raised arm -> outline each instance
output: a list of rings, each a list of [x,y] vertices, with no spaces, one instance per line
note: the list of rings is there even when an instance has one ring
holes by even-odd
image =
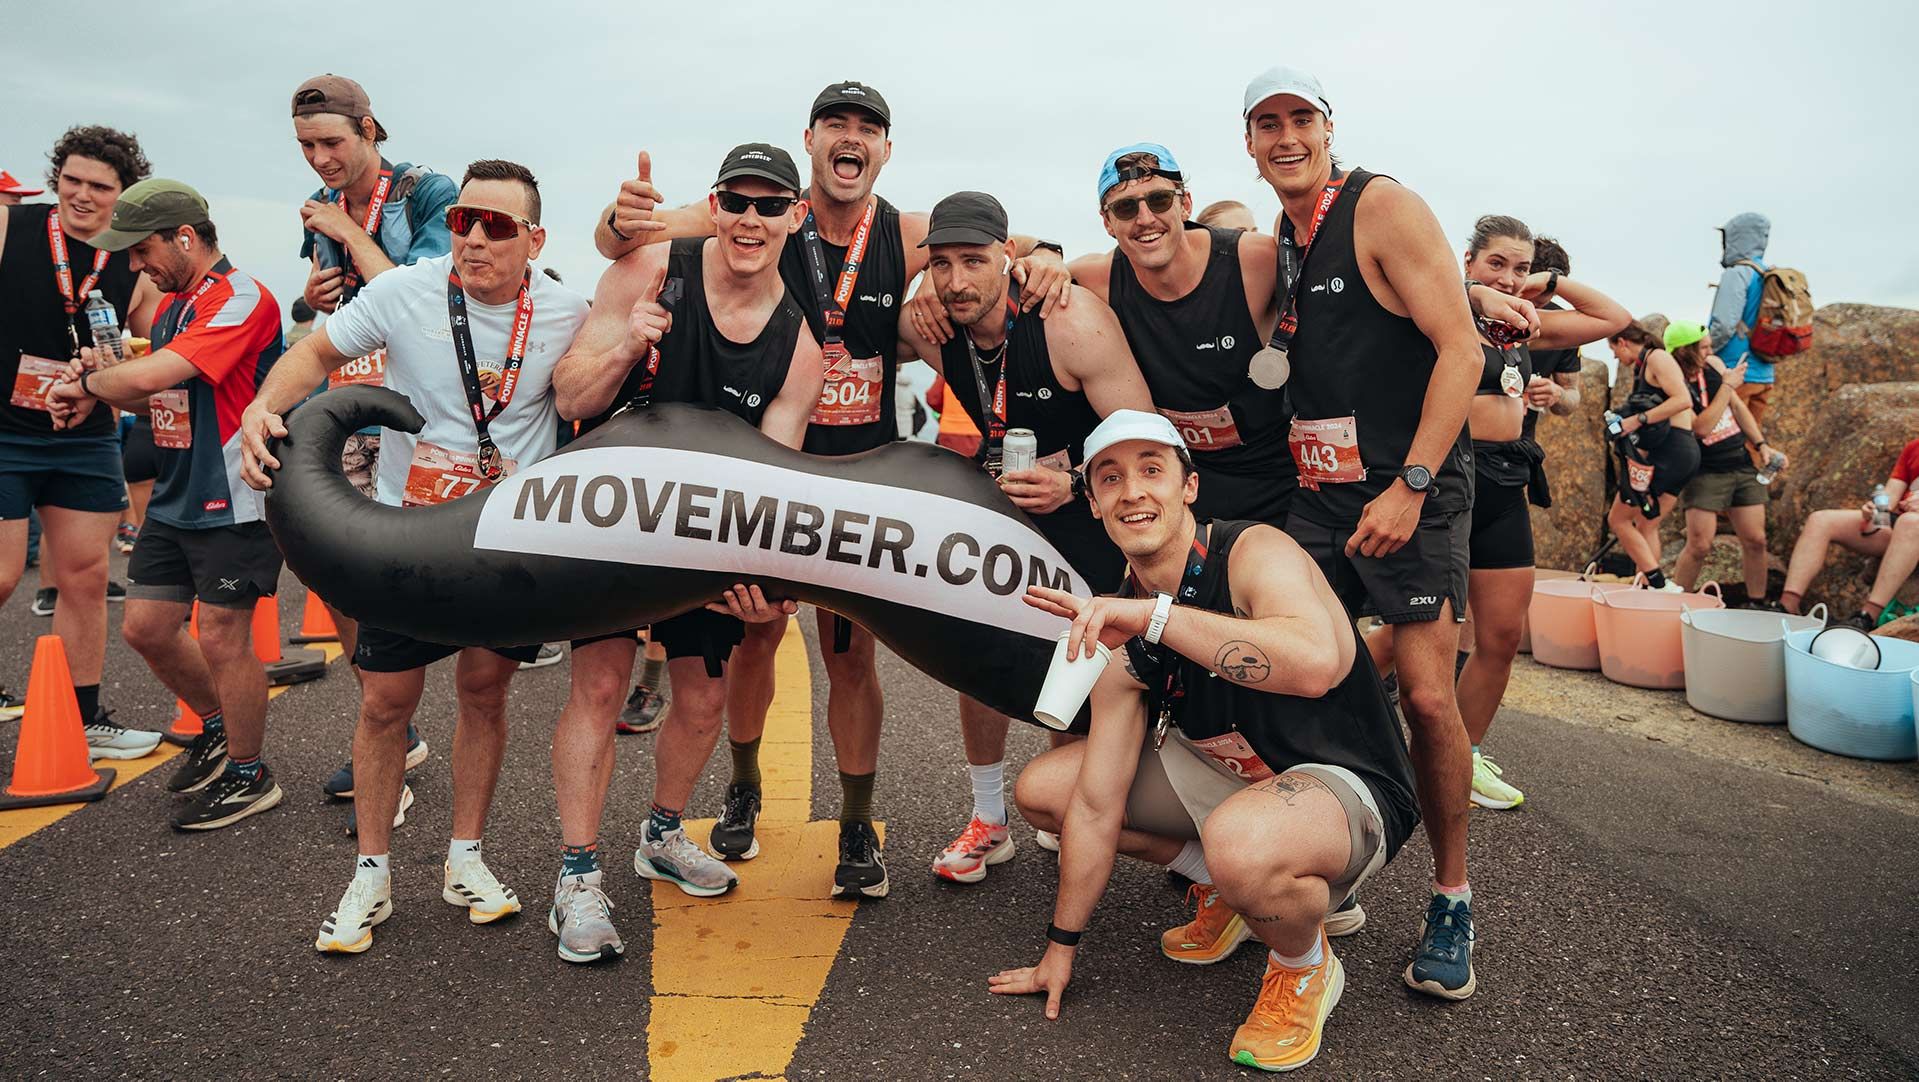
[[[650,153],[642,151],[638,154],[636,176],[622,183],[615,200],[601,212],[594,231],[595,248],[607,259],[616,260],[645,245],[688,236],[712,236],[714,229],[708,200],[701,199],[677,208],[661,208],[662,196],[652,183]]]
[[[1570,306],[1569,310],[1539,309],[1541,330],[1528,344],[1533,350],[1573,348],[1606,338],[1624,328],[1631,320],[1630,313],[1622,306],[1591,286],[1562,276],[1557,283],[1554,295]],[[1530,277],[1527,284],[1529,291],[1542,291],[1551,275],[1541,273]],[[1535,296],[1522,294],[1526,299],[1535,300]]]
[[[648,245],[617,260],[602,273],[587,319],[556,366],[553,378],[556,406],[562,418],[572,421],[594,416],[608,408],[631,370],[670,329],[672,316],[656,303],[671,252],[668,246]]]

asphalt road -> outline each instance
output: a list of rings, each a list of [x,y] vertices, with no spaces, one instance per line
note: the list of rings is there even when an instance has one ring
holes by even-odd
[[[419,720],[434,755],[410,780],[419,800],[394,838],[395,913],[363,956],[319,956],[310,944],[351,872],[344,806],[324,802],[318,786],[345,754],[356,706],[352,678],[339,666],[326,680],[292,689],[271,707],[268,759],[289,795],[282,807],[228,830],[186,837],[166,828],[165,767],[0,850],[0,1078],[209,1076],[302,1077],[666,1077],[660,1049],[650,1048],[652,904],[629,864],[651,781],[651,737],[623,737],[603,841],[627,957],[613,966],[573,967],[556,959],[543,917],[557,863],[558,830],[547,766],[550,727],[567,689],[565,665],[519,675],[512,698],[514,732],[486,844],[489,864],[528,904],[520,918],[479,928],[438,899],[451,793],[446,751],[454,720],[450,671],[434,671]],[[1821,782],[1719,761],[1657,741],[1507,709],[1491,741],[1527,806],[1473,815],[1479,994],[1447,1005],[1407,991],[1398,977],[1415,942],[1429,867],[1419,838],[1365,892],[1368,927],[1337,944],[1349,981],[1310,1077],[1538,1078],[1913,1077],[1919,1074],[1919,940],[1914,929],[1919,817]],[[889,656],[883,660],[888,716],[878,803],[886,820],[892,897],[858,906],[785,1074],[790,1078],[1246,1076],[1224,1054],[1255,993],[1262,961],[1251,947],[1215,968],[1176,966],[1157,954],[1157,931],[1185,919],[1181,892],[1158,870],[1122,866],[1087,938],[1061,1020],[1045,1022],[1038,1002],[988,996],[987,974],[1037,959],[1052,899],[1054,860],[1018,825],[1019,855],[973,887],[935,880],[925,863],[964,823],[970,801],[951,695]],[[172,700],[114,635],[104,696],[126,722],[162,725]],[[25,608],[36,580],[32,571],[0,618],[0,683],[23,684],[33,637],[49,627]],[[821,676],[814,686],[813,817],[832,818],[838,799]],[[738,1026],[718,1018],[705,1054],[755,1039],[745,1010]],[[712,814],[724,781],[721,755],[697,792],[693,810]],[[1039,731],[1016,729],[1020,762],[1044,746]],[[732,963],[743,974],[783,963],[743,951]],[[0,770],[10,771],[14,725],[0,726]],[[282,620],[296,623],[302,591],[289,585]]]

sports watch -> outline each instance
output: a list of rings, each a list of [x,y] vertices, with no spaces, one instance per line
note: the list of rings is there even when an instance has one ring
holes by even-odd
[[[1406,465],[1399,474],[1400,479],[1406,484],[1409,489],[1417,493],[1425,493],[1431,490],[1433,482],[1433,476],[1430,470],[1420,465]]]
[[[1036,240],[1032,247],[1034,251],[1043,249],[1052,251],[1058,255],[1063,259],[1065,253],[1062,245],[1056,242],[1044,240]]]
[[[1148,644],[1158,645],[1168,620],[1174,603],[1173,595],[1159,592],[1148,627],[1143,637]]]
[[[621,232],[615,224],[615,211],[610,210],[605,220],[605,224],[609,231],[616,237],[623,241],[631,241],[633,238]]]

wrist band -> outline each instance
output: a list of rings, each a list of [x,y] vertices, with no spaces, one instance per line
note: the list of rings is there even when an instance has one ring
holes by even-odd
[[[631,241],[633,238],[619,231],[614,224],[615,213],[610,210],[605,222],[608,229],[614,236],[623,241]]]
[[[1084,933],[1083,931],[1068,932],[1049,922],[1046,935],[1050,942],[1069,947],[1076,947]]]
[[[83,369],[79,380],[78,385],[83,394],[93,398],[93,394],[89,389],[87,381],[91,373],[91,369]]]

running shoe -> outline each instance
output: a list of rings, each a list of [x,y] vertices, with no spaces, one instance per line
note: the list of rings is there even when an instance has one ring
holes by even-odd
[[[654,731],[659,727],[663,711],[669,701],[667,695],[663,692],[644,685],[636,685],[632,690],[626,703],[616,722],[616,732],[628,735],[641,734]]]
[[[1869,634],[1878,626],[1878,618],[1864,610],[1860,609],[1855,611],[1852,615],[1843,619],[1829,621],[1828,626],[1838,625],[1852,627]],[[38,612],[37,601],[35,612]]]
[[[403,783],[402,789],[393,824],[394,828],[401,826],[405,820],[405,814],[415,802],[415,797],[409,786]],[[357,838],[357,806],[349,808],[349,816],[346,829],[348,836]]]
[[[24,713],[25,701],[24,697],[13,693],[0,686],[0,721],[20,719]]]
[[[1476,988],[1476,978],[1471,963],[1471,955],[1475,939],[1471,909],[1467,901],[1450,899],[1444,895],[1434,894],[1431,898],[1419,947],[1414,960],[1404,972],[1404,982],[1411,988],[1443,999],[1462,1000],[1471,996]]]
[[[172,825],[178,831],[196,831],[217,829],[231,825],[249,816],[273,808],[282,801],[282,791],[268,770],[263,765],[251,779],[231,770],[225,770],[199,791],[195,798],[173,816]]]
[[[333,912],[324,920],[314,946],[321,952],[361,953],[372,945],[372,928],[387,919],[392,914],[390,878],[375,878],[355,875]]]
[[[52,587],[43,587],[37,591],[30,610],[36,616],[49,617],[53,615],[57,604],[58,590]]]
[[[871,898],[884,898],[890,889],[881,845],[871,824],[866,822],[840,824],[839,855],[831,896],[837,898],[851,894]]]
[[[91,758],[124,760],[141,758],[153,752],[160,744],[161,734],[153,731],[128,729],[111,722],[111,710],[100,709],[93,720],[84,727]]]
[[[1323,923],[1328,937],[1342,937],[1352,935],[1363,928],[1367,920],[1366,912],[1357,900],[1356,893],[1348,896],[1334,912],[1328,915]]]
[[[331,775],[323,785],[323,791],[329,799],[349,800],[354,796],[353,768],[350,760]],[[413,725],[408,725],[408,745],[405,762],[405,770],[411,771],[423,763],[429,755],[429,748]]]
[[[642,826],[642,840],[634,855],[635,871],[644,878],[673,883],[687,894],[697,897],[710,897],[726,893],[738,883],[738,878],[731,870],[688,838],[683,829],[676,829],[659,838],[652,837],[652,827],[649,823]]]
[[[476,854],[462,859],[457,868],[451,863],[443,864],[444,876],[443,899],[450,904],[466,908],[472,924],[488,924],[521,911],[521,905],[515,892],[501,884]]]
[[[721,815],[712,830],[709,841],[714,854],[723,860],[751,860],[759,853],[759,847],[755,833],[757,820],[762,806],[762,797],[758,789],[738,783],[733,783],[728,786]]]
[[[1491,809],[1508,809],[1519,806],[1524,800],[1523,792],[1502,780],[1503,769],[1476,750],[1473,754],[1473,776],[1470,797],[1473,804]]]
[[[1162,951],[1169,959],[1186,964],[1209,965],[1223,961],[1252,936],[1242,917],[1222,902],[1214,885],[1194,883],[1188,890],[1188,899],[1196,904],[1195,917],[1190,923],[1162,932]]]
[[[624,945],[611,921],[612,904],[601,887],[604,872],[597,871],[583,875],[562,876],[557,886],[553,903],[549,911],[547,927],[558,938],[557,953],[561,959],[573,963],[586,963],[615,958],[624,953]]]
[[[130,554],[133,550],[139,537],[139,528],[129,522],[123,521],[119,524],[116,534],[116,547],[121,554]]]
[[[1762,597],[1757,599],[1749,599],[1744,607],[1749,610],[1784,614],[1783,606],[1779,601],[1768,598]]]
[[[106,601],[113,603],[124,603],[127,599],[127,589],[117,581],[109,579],[106,588]]]
[[[1055,853],[1060,852],[1060,841],[1057,833],[1040,830],[1035,830],[1035,842],[1042,849]]]
[[[564,648],[556,643],[547,643],[540,646],[534,659],[529,661],[521,662],[518,667],[522,670],[537,669],[546,667],[557,663],[564,658]]]
[[[1343,993],[1345,979],[1343,967],[1322,935],[1323,960],[1319,965],[1304,969],[1291,969],[1280,965],[1269,953],[1259,995],[1246,1021],[1237,1029],[1230,1047],[1230,1058],[1240,1065],[1272,1072],[1290,1071],[1308,1064],[1320,1050],[1324,1024]]]
[[[935,875],[956,882],[970,884],[980,882],[986,877],[988,866],[1005,862],[1014,856],[1015,846],[1006,824],[992,824],[974,816],[963,832],[931,863]]]
[[[179,764],[167,782],[167,788],[171,793],[181,794],[198,792],[222,773],[228,757],[228,747],[223,730],[217,733],[203,732],[188,744]]]

